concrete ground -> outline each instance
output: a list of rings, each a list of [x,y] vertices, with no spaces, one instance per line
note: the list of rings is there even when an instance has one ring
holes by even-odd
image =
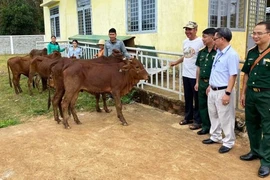
[[[6,128],[0,130],[0,180],[6,179],[17,180],[41,180],[46,179],[50,180],[54,179],[65,180],[84,180],[93,179],[104,180],[108,179],[117,180],[135,180],[139,179],[152,180],[239,180],[251,180],[258,179],[257,172],[260,165],[259,161],[245,162],[239,160],[239,156],[249,151],[249,145],[246,138],[237,137],[236,146],[228,153],[219,155],[218,150],[221,144],[206,145],[202,144],[202,140],[208,138],[208,135],[198,136],[195,131],[188,130],[188,126],[181,126],[177,123],[183,118],[148,106],[137,103],[123,106],[123,113],[130,126],[122,126],[116,115],[115,107],[111,107],[113,111],[108,114],[104,112],[103,113],[91,112],[78,113],[80,119],[83,124],[77,125],[70,119],[71,130],[64,129],[62,124],[58,125],[51,117],[40,116],[29,120],[22,124]]]

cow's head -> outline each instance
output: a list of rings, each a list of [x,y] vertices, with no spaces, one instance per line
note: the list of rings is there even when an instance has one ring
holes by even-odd
[[[47,48],[43,48],[45,49],[42,49],[42,56],[45,55],[47,55]]]
[[[124,71],[128,71],[128,72],[134,79],[139,80],[148,80],[148,78],[149,76],[142,63],[134,57],[130,60],[126,60],[126,64],[123,66],[122,70]]]
[[[121,51],[117,49],[113,49],[112,52],[111,56],[121,59],[125,58],[124,57]]]
[[[61,57],[61,53],[57,51],[52,51],[54,52],[46,57],[53,59],[56,58],[60,58]]]

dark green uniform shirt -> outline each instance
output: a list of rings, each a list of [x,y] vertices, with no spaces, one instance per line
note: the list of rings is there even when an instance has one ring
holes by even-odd
[[[208,52],[208,48],[206,47],[205,47],[199,51],[196,62],[196,66],[200,67],[200,73],[199,77],[203,79],[209,79],[213,62],[214,59],[216,54],[216,50],[214,49],[211,50],[211,52]]]
[[[249,50],[243,67],[242,70],[245,74],[249,74],[249,77],[247,82],[247,86],[253,88],[253,87],[258,88],[270,88],[270,53],[269,53],[261,59],[253,69],[251,73],[250,71],[251,67],[255,61],[259,56],[259,55],[263,53],[259,53],[258,46],[255,46],[255,47]],[[270,46],[268,47],[269,49],[270,47]]]

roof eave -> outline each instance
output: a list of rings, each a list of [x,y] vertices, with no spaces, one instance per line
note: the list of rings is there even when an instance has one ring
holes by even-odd
[[[52,6],[60,2],[60,0],[50,0],[46,2],[45,2],[40,5],[42,7],[47,7]]]

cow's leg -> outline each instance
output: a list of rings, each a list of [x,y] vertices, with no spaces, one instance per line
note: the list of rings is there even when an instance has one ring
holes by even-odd
[[[20,83],[18,85],[18,89],[19,93],[22,93],[23,92],[21,88]]]
[[[71,98],[70,96],[71,94],[70,92],[69,94],[70,94],[69,96],[68,94],[67,92],[65,92],[64,97],[62,100],[61,104],[63,112],[63,124],[66,129],[70,129],[70,127],[68,123],[68,120],[70,117],[68,113],[69,104],[70,104],[72,96]]]
[[[122,109],[121,98],[119,94],[115,95],[113,94],[114,99],[115,101],[115,105],[117,113],[117,115],[119,119],[122,123],[122,125],[127,126],[128,124],[125,119],[122,113]]]
[[[20,93],[19,84],[20,79],[20,75],[16,74],[13,74],[12,82],[13,82],[14,89],[16,94],[19,94]]]
[[[61,103],[61,98],[58,104],[58,106],[59,112],[61,117],[63,118],[63,111]]]
[[[59,107],[60,114],[63,118],[63,114],[61,106],[61,100],[64,94],[64,91],[62,91],[56,90],[52,100],[53,109],[54,113],[54,118],[56,122],[57,120],[58,125],[61,121],[59,117],[58,110]]]
[[[23,92],[20,85],[20,76],[22,75],[19,75],[18,82],[18,92],[21,93]]]
[[[102,95],[103,107],[106,113],[110,113],[111,111],[112,110],[108,109],[106,101],[106,93],[102,93]]]
[[[28,80],[28,86],[29,94],[32,95],[33,95],[32,89],[33,77],[35,76],[35,72],[32,72],[30,69]]]
[[[83,124],[79,121],[76,111],[75,106],[79,93],[79,91],[77,94],[76,92],[72,98],[70,105],[70,109],[73,116],[74,120],[77,124]]]
[[[33,86],[34,87],[35,86],[37,88],[38,92],[41,92],[40,87],[40,76],[38,75],[36,75],[34,79]]]
[[[47,78],[45,78],[41,77],[42,87],[42,91],[45,91],[47,88]]]
[[[100,94],[98,93],[95,94],[96,102],[96,111],[98,112],[102,112],[99,105]]]

